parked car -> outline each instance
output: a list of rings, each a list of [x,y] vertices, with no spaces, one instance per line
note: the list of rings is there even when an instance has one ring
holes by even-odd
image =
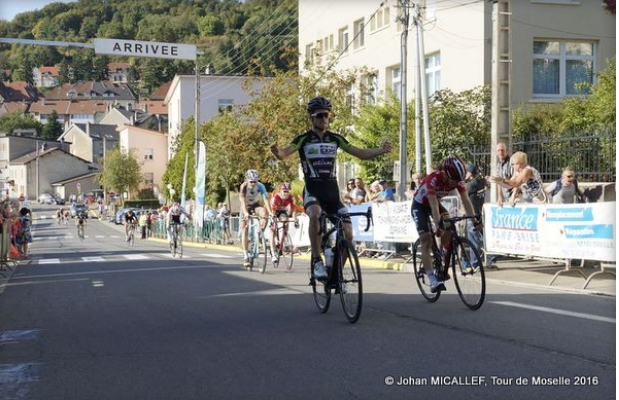
[[[66,204],[66,200],[60,196],[59,195],[55,195],[54,198],[55,204],[60,205],[64,205]]]
[[[72,204],[70,211],[72,219],[73,218],[82,213],[88,213],[88,206],[84,204],[78,203],[77,203]]]
[[[55,204],[55,200],[53,196],[52,195],[47,193],[44,193],[40,195],[37,200],[39,204]]]

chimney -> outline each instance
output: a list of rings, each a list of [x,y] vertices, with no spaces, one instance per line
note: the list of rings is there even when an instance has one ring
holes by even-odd
[[[135,124],[135,113],[132,113],[130,117],[130,123],[133,127]]]
[[[87,122],[86,125],[86,132],[89,137],[90,135],[90,122]]]
[[[42,97],[44,98],[41,98],[42,105],[46,105],[46,98]]]

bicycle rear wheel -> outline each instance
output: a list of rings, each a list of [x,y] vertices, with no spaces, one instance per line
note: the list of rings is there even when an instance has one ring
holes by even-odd
[[[338,290],[345,315],[350,323],[355,323],[359,318],[361,314],[363,294],[362,285],[362,276],[357,254],[353,245],[345,240],[342,240],[338,247],[339,251],[336,257],[339,269],[340,277],[338,284]]]
[[[455,248],[452,257],[452,265],[455,284],[460,297],[464,304],[471,310],[476,310],[480,308],[484,301],[486,288],[483,261],[477,248],[466,238],[460,238],[458,243],[454,242]]]
[[[413,262],[414,276],[418,287],[423,297],[430,302],[436,302],[440,296],[441,292],[439,290],[435,293],[431,292],[430,282],[428,278],[424,267],[422,263],[421,252],[421,243],[419,238],[413,245],[412,252],[413,257],[412,258]],[[435,257],[432,253],[431,258]]]
[[[290,235],[286,234],[280,246],[279,263],[281,266],[287,270],[291,270],[294,260],[294,249]]]

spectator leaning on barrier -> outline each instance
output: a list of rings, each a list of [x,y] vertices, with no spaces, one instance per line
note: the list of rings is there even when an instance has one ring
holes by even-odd
[[[496,165],[497,173],[497,177],[506,180],[510,179],[512,176],[512,166],[506,144],[502,142],[499,142],[496,147],[497,164]],[[500,190],[499,189],[497,203],[500,205],[502,205],[504,201],[510,198],[513,190],[511,187],[503,187],[499,186]],[[486,180],[492,181],[491,177],[486,176]]]
[[[377,180],[371,184],[366,196],[366,202],[374,202],[379,194],[380,192],[379,181]]]
[[[578,202],[588,202],[588,201],[581,189],[579,189],[574,169],[570,167],[567,167],[563,170],[561,178],[551,184],[545,188],[545,192],[549,195],[551,204],[572,204]]]
[[[535,199],[539,201],[544,194],[543,189],[543,184],[539,172],[534,168],[528,165],[527,155],[523,152],[517,152],[512,155],[510,160],[513,167],[513,177],[510,179],[505,179],[498,177],[492,177],[491,181],[500,185],[504,188],[514,188],[510,202],[511,206],[515,205],[519,192],[522,192],[523,199],[525,203],[533,203]]]
[[[354,181],[355,187],[351,193],[352,203],[356,205],[361,204],[364,202],[367,194],[367,192],[365,188],[364,183],[362,179],[358,177]]]
[[[387,181],[383,179],[382,178],[379,182],[379,186],[380,190],[376,199],[375,198],[375,202],[384,202],[395,201],[395,198],[393,190],[389,185]]]
[[[343,203],[347,205],[352,205],[353,201],[352,193],[355,187],[355,181],[354,179],[350,179],[347,183],[346,188],[342,193],[342,199]]]

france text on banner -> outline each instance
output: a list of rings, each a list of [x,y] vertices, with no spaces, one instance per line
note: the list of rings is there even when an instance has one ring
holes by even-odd
[[[586,259],[612,262],[616,261],[615,246],[616,231],[615,220],[615,202],[562,205],[518,205],[514,207],[500,207],[488,204],[484,205],[486,246],[489,253],[493,252],[554,258]]]

